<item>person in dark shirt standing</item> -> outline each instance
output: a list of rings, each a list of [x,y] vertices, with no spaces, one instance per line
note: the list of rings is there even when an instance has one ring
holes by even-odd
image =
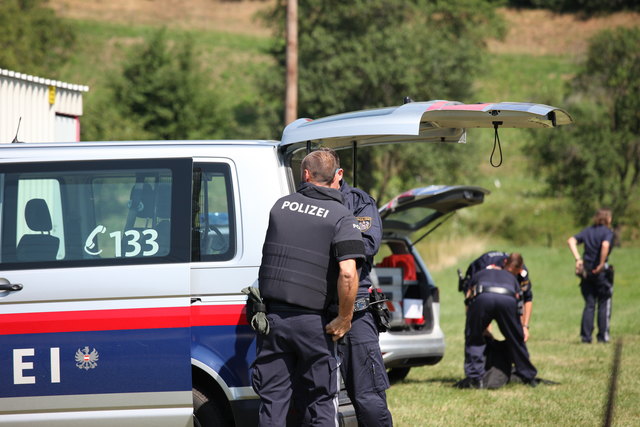
[[[504,337],[515,368],[515,373],[523,382],[532,386],[537,385],[537,370],[531,362],[525,342],[523,329],[518,312],[518,302],[521,290],[516,276],[520,274],[524,263],[522,257],[519,253],[511,253],[507,259],[503,268],[494,268],[481,270],[472,277],[467,293],[467,297],[470,301],[468,305],[465,332],[465,354],[464,369],[466,377],[454,385],[459,388],[486,388],[483,380],[485,372],[485,353],[486,343],[484,335],[487,328],[494,319]]]
[[[341,369],[348,395],[354,406],[360,427],[390,427],[394,424],[386,400],[386,391],[390,386],[379,344],[379,332],[371,310],[365,309],[354,313],[351,330],[347,333],[339,346],[339,351],[341,358]],[[366,257],[360,273],[357,300],[368,303],[371,284],[370,274],[373,264],[373,258],[379,249],[382,236],[382,223],[375,200],[363,190],[350,186],[343,178],[344,171],[340,167],[337,171],[338,180],[334,184],[333,188],[339,189],[343,196],[345,205],[356,217],[362,236]],[[339,164],[339,158],[335,150],[323,148],[320,150],[330,152]]]
[[[612,249],[614,235],[611,229],[612,217],[612,210],[605,208],[601,208],[595,213],[592,224],[567,240],[568,245],[575,259],[575,272],[580,278],[580,285],[585,304],[583,312],[580,332],[582,343],[591,343],[594,326],[594,317],[597,304],[598,318],[598,326],[597,341],[602,342],[607,342],[611,339],[609,335],[613,284],[613,268],[607,264],[609,255]],[[581,258],[578,249],[578,244],[584,244],[584,253]]]
[[[314,426],[338,426],[337,412],[339,384],[337,343],[350,329],[358,283],[358,268],[364,257],[364,247],[356,219],[343,204],[342,196],[338,190],[330,188],[336,179],[337,164],[332,154],[315,151],[306,156],[301,163],[302,183],[296,193],[279,199],[271,209],[258,280],[260,293],[265,303],[269,328],[268,333],[257,335],[256,358],[253,364],[252,385],[261,400],[259,415],[259,426],[285,426],[293,394],[305,394],[308,420]]]

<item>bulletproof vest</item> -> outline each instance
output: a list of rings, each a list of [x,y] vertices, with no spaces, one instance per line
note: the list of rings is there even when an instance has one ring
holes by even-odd
[[[507,253],[499,251],[491,251],[482,255],[471,263],[466,270],[465,277],[460,281],[459,288],[459,292],[466,292],[474,275],[483,270],[488,266],[492,264],[502,266],[504,260],[508,257]]]
[[[270,213],[269,226],[263,248],[263,256],[259,274],[259,286],[262,297],[266,300],[284,302],[315,310],[323,310],[333,303],[337,302],[337,286],[338,268],[336,242],[341,246],[344,254],[345,245],[349,246],[349,242],[359,243],[361,256],[363,256],[362,240],[354,218],[346,207],[342,205],[340,193],[335,190],[320,190],[321,196],[329,193],[330,197],[319,199],[306,196],[299,192],[282,198],[276,202]],[[347,222],[346,226],[339,226]]]
[[[513,274],[506,270],[490,269],[486,269],[477,273],[475,281],[478,285],[485,287],[503,287],[515,293],[520,293],[520,287],[516,277]]]
[[[466,292],[473,276],[486,268],[492,264],[502,266],[509,255],[508,253],[500,251],[491,251],[484,254],[472,262],[467,269],[463,282],[459,287],[459,291]],[[531,284],[528,270],[525,264],[523,264],[523,269],[524,277],[521,273],[517,277],[520,288],[519,292],[522,294],[525,301],[531,301],[532,297]]]

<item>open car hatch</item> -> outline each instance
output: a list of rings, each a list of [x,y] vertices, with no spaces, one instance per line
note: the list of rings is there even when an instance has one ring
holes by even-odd
[[[549,128],[572,123],[572,119],[567,112],[559,108],[541,104],[509,102],[466,104],[452,101],[438,100],[425,102],[411,102],[400,106],[358,111],[335,115],[315,120],[302,118],[291,123],[284,129],[281,140],[281,146],[287,146],[298,143],[311,143],[320,144],[336,149],[345,148],[356,143],[360,146],[405,142],[451,142],[462,143],[466,142],[466,128]]]
[[[455,186],[431,185],[431,186],[412,189],[397,196],[380,208],[379,212],[383,222],[383,229],[385,234],[391,233],[408,236],[442,217],[459,209],[483,203],[485,195],[489,194],[489,191],[483,188],[474,186]]]

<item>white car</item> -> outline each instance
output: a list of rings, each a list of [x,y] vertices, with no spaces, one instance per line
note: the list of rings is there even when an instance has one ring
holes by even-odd
[[[379,209],[383,224],[383,237],[380,252],[385,256],[373,269],[374,286],[381,288],[389,300],[388,305],[391,311],[390,330],[380,335],[380,346],[391,383],[405,378],[411,367],[436,364],[442,359],[445,349],[444,335],[440,327],[439,291],[425,263],[416,248],[416,244],[460,209],[481,204],[489,191],[483,188],[471,186],[439,186],[433,185],[408,191],[396,197]]]

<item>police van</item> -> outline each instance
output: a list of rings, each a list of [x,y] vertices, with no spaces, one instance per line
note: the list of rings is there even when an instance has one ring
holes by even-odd
[[[307,151],[323,145],[339,149],[398,142],[465,142],[468,127],[550,127],[572,122],[565,111],[544,105],[511,103],[463,105],[454,101],[413,102],[397,107],[348,113],[316,120],[299,119],[285,128],[281,141],[220,141],[94,142],[43,144],[7,144],[0,146],[0,408],[0,426],[208,426],[255,425],[259,403],[250,383],[250,367],[255,355],[255,334],[246,323],[244,287],[256,285],[269,209],[277,198],[294,191],[300,161]],[[342,424],[354,423],[353,411],[347,399],[342,401]]]

